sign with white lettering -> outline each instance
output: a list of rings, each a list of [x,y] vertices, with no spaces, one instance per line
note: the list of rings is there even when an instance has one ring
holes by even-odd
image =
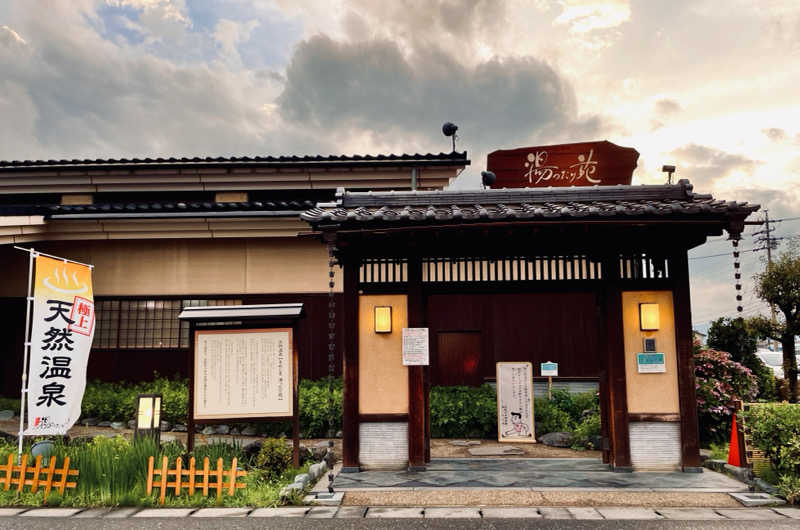
[[[558,363],[552,362],[546,362],[540,364],[541,376],[546,377],[558,377]]]
[[[665,373],[665,357],[664,353],[637,353],[637,361],[638,373]]]
[[[536,443],[534,432],[533,370],[531,362],[497,362],[496,367],[498,426],[498,441],[503,442],[528,443]]]
[[[498,150],[488,154],[487,169],[495,173],[496,180],[492,188],[554,187],[631,184],[633,170],[636,168],[639,154],[635,149],[616,145],[607,141],[529,147],[507,150]]]
[[[429,365],[429,339],[428,328],[403,328],[402,333],[402,362],[403,366],[425,366]]]
[[[292,330],[288,328],[268,329],[220,330],[195,330],[194,395],[194,420],[260,417],[291,417],[293,413],[293,367]]]

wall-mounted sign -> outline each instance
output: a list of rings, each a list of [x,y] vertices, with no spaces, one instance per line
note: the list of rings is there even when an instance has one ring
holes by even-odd
[[[608,141],[592,142],[519,148],[510,150],[498,150],[488,154],[487,169],[495,173],[497,178],[492,188],[547,187],[581,186],[630,184],[633,171],[636,167],[639,154],[635,149],[616,145]]]
[[[498,441],[503,442],[528,443],[535,443],[534,426],[534,415],[533,384],[532,379],[533,373],[532,364],[528,362],[497,362],[496,367],[498,423]]]
[[[195,335],[194,393],[194,420],[259,417],[291,417],[293,413],[293,365],[292,332],[290,328],[219,330],[196,330]]]
[[[541,376],[546,377],[558,377],[558,363],[552,362],[546,362],[540,364]]]
[[[637,353],[637,365],[639,373],[665,373],[665,353]]]
[[[428,328],[403,328],[402,333],[402,364],[405,366],[425,366],[429,365],[429,339]]]

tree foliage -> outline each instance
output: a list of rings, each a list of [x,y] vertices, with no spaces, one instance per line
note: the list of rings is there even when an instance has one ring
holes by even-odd
[[[798,402],[797,365],[795,354],[795,336],[800,334],[800,250],[796,242],[767,266],[764,271],[756,276],[756,292],[759,297],[779,310],[782,318],[774,323],[763,317],[752,319],[751,326],[760,336],[767,337],[780,341],[783,349],[783,360],[784,376],[788,382],[791,401]]]
[[[776,385],[775,378],[771,369],[767,367],[755,353],[757,349],[757,336],[745,320],[741,318],[720,318],[712,323],[708,331],[707,342],[709,348],[729,353],[732,360],[742,364],[751,370],[758,379],[758,398],[766,400],[773,400],[776,396]]]

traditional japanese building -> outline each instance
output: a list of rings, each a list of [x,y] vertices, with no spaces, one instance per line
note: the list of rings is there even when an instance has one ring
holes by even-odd
[[[321,204],[302,215],[326,244],[335,246],[343,277],[344,363],[344,471],[375,467],[406,467],[422,469],[430,459],[430,382],[477,381],[490,377],[499,361],[532,361],[537,376],[539,362],[559,362],[559,376],[600,379],[604,460],[617,469],[700,469],[693,360],[687,251],[724,232],[737,240],[748,216],[759,206],[719,200],[695,192],[687,179],[676,184],[500,189],[473,191],[363,192],[339,191],[335,202]],[[401,331],[407,327],[429,329],[430,366],[402,366]],[[376,308],[390,307],[391,325],[378,334]],[[461,366],[457,374],[442,372],[455,358]]]
[[[188,326],[176,318],[182,308],[201,305],[286,302],[303,302],[307,315],[299,325],[302,378],[318,378],[328,374],[327,333],[328,254],[318,242],[297,236],[310,228],[298,215],[318,203],[333,200],[336,188],[367,190],[441,189],[447,185],[470,163],[465,153],[407,155],[67,160],[0,162],[0,261],[3,265],[3,277],[0,281],[0,329],[4,338],[0,346],[0,396],[19,396],[23,346],[28,265],[26,253],[13,249],[17,245],[94,264],[94,289],[98,319],[87,376],[108,380],[150,380],[156,371],[163,375],[187,374]],[[334,288],[340,298],[341,284],[337,281]]]

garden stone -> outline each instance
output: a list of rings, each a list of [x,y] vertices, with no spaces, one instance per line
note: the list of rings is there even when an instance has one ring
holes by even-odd
[[[242,450],[245,455],[250,459],[259,453],[264,443],[260,440],[256,440],[245,445]]]
[[[125,426],[126,425],[122,422],[112,422],[110,426],[112,428],[116,430],[120,430],[124,428]]]
[[[14,411],[10,410],[0,410],[0,420],[11,420],[14,416]]]
[[[552,433],[548,433],[540,437],[539,441],[547,446],[556,447],[566,448],[571,446],[571,442],[572,434],[565,432],[554,432]]]
[[[589,438],[589,442],[592,444],[592,448],[595,450],[601,450],[602,448],[602,437],[600,436],[593,436]]]
[[[220,434],[224,435],[229,434],[231,428],[227,425],[223,424],[222,425],[218,425],[215,429],[216,434]]]
[[[308,485],[310,478],[309,480],[309,476],[307,473],[303,473],[295,476],[294,482],[297,483],[301,483],[303,488],[304,488]]]
[[[341,430],[339,432],[338,430],[335,437],[338,439],[339,439],[343,438],[343,434]]]
[[[88,417],[90,418],[84,418],[81,422],[82,425],[87,426],[97,426],[99,421],[98,418],[92,417]]]
[[[312,447],[313,457],[315,461],[320,461],[325,457],[329,445],[329,441],[319,441]]]
[[[202,435],[210,435],[215,434],[216,431],[214,427],[210,425],[207,426],[202,429]]]
[[[111,427],[111,422],[109,421],[99,421],[101,422],[97,422],[96,425],[98,427]]]
[[[127,427],[130,429],[135,429],[137,424],[136,421],[137,420],[129,420],[127,423]]]
[[[286,486],[281,489],[279,494],[281,498],[286,498],[290,496],[292,492],[298,491],[296,492],[302,491],[305,487],[301,484],[296,482]]]
[[[237,428],[235,427],[230,430],[230,434],[235,436],[240,434],[240,430]]]
[[[165,420],[161,420],[160,425],[160,431],[170,431],[172,426],[171,423]]]
[[[257,433],[256,428],[251,425],[249,425],[242,429],[241,434],[245,436],[255,436]]]
[[[320,464],[312,464],[309,468],[309,473],[311,480],[315,481],[319,478],[322,473],[321,466]]]
[[[181,424],[175,424],[173,427],[173,431],[176,432],[187,432],[187,428],[185,425]]]

